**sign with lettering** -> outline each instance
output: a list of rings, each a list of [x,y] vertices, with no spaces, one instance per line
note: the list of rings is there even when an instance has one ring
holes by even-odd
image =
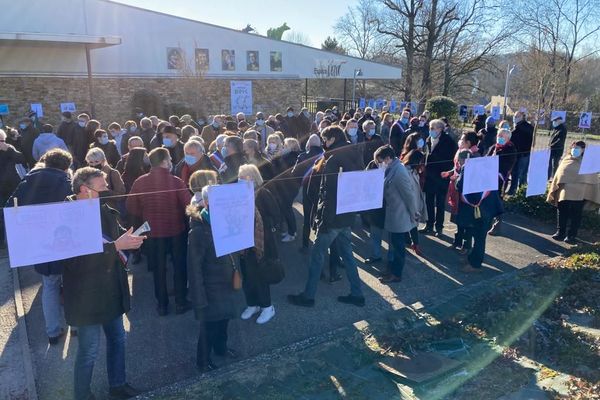
[[[342,65],[346,63],[346,61],[338,60],[317,60],[316,65],[314,69],[314,75],[318,78],[336,78],[340,76],[341,72]]]

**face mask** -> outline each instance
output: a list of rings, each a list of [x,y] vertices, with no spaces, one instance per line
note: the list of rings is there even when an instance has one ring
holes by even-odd
[[[384,169],[384,171],[387,167],[387,163],[383,162],[381,162],[378,164],[378,168],[380,169]]]
[[[167,147],[172,147],[173,145],[173,141],[171,139],[167,138],[163,138],[163,145]]]
[[[287,112],[287,116],[289,117],[293,117],[294,115],[294,113],[292,112]]]
[[[402,123],[407,124],[409,121],[409,119],[404,117],[401,119]]]
[[[23,130],[27,128],[27,124],[24,123],[20,123],[19,126],[20,129]]]
[[[500,145],[505,145],[506,143],[506,139],[503,137],[498,137],[497,139],[497,143]]]
[[[423,148],[425,144],[425,141],[421,138],[419,138],[417,142],[417,147],[419,148]]]
[[[349,128],[348,130],[348,134],[353,137],[357,135],[357,132],[358,128]]]
[[[520,118],[514,117],[513,121],[515,125],[522,121],[522,119]]]
[[[105,145],[109,143],[109,138],[104,136],[99,139],[99,143],[102,145]]]
[[[224,146],[221,150],[221,154],[223,158],[226,158],[228,155],[228,151],[226,147]]]
[[[78,125],[83,128],[84,127],[86,126],[86,122],[84,121],[78,121]]]
[[[277,144],[271,143],[269,145],[269,151],[274,152],[275,152],[277,148]]]
[[[439,133],[438,132],[434,130],[430,130],[429,132],[429,136],[433,139],[437,139],[439,137]]]
[[[111,131],[111,134],[113,138],[117,137],[118,136],[120,132],[118,131]]]
[[[196,122],[200,125],[204,125],[205,123],[205,121],[201,119],[200,119]]]
[[[212,126],[216,129],[220,127],[220,123],[215,121],[215,122],[212,123]]]
[[[375,134],[375,130],[371,129],[372,130],[368,130],[367,133],[368,136],[371,137]]]
[[[132,134],[133,133],[136,131],[137,127],[133,126],[130,126],[129,130]]]
[[[265,125],[264,124],[264,120],[262,119],[257,119],[256,121],[256,125],[261,126]]]
[[[186,164],[190,166],[195,164],[198,161],[197,158],[192,155],[185,155],[184,158]]]
[[[420,121],[419,123],[419,127],[424,127],[426,123],[425,121]]]
[[[309,118],[310,115],[308,111],[306,111],[302,113],[304,114],[303,115],[307,118]]]
[[[557,121],[553,121],[552,124],[552,126],[556,128],[557,127],[561,124]]]
[[[510,125],[506,124],[505,123],[502,127],[503,129],[510,130]]]
[[[582,149],[578,147],[575,147],[571,149],[570,153],[572,156],[577,158],[581,156],[582,152]]]
[[[95,165],[89,165],[90,167],[100,170],[102,169],[102,164],[99,164]]]

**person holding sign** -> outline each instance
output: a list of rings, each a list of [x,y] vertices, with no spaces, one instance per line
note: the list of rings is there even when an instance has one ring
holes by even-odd
[[[11,145],[6,143],[7,136],[4,130],[0,129],[0,205],[4,205],[18,185],[21,179],[16,169],[16,165],[25,163],[25,159],[22,153],[18,151]],[[5,248],[5,233],[3,212],[0,212],[0,249]]]
[[[578,231],[581,221],[583,209],[598,209],[600,205],[600,179],[597,173],[587,174],[579,174],[582,160],[586,145],[583,141],[572,142],[569,156],[565,157],[560,164],[552,181],[546,201],[557,208],[558,231],[551,238],[571,244],[576,244]]]
[[[567,130],[562,117],[559,113],[552,120],[553,129],[550,135],[550,144],[549,144],[551,152],[548,170],[548,175],[549,179],[552,179],[559,165],[559,163],[563,154],[567,135]]]
[[[126,269],[127,261],[124,251],[139,249],[145,238],[144,236],[133,236],[131,227],[126,233],[118,222],[118,212],[101,201],[100,211],[104,252],[71,258],[65,261],[63,276],[64,310],[67,323],[78,328],[78,346],[74,369],[74,399],[81,400],[93,398],[90,388],[94,366],[100,344],[100,331],[103,330],[106,338],[107,370],[110,398],[125,399],[139,395],[140,391],[130,386],[126,381],[125,362],[125,333],[122,316],[130,310],[130,293]],[[100,198],[108,189],[105,174],[96,168],[86,167],[77,170],[73,178],[72,188],[75,195],[68,197],[69,201],[87,201],[91,198]]]
[[[358,171],[363,169],[362,160],[356,156],[356,152],[354,148],[348,145],[344,131],[336,126],[330,126],[323,130],[321,135],[326,151],[325,157],[319,162],[325,165],[317,206],[317,211],[315,222],[317,230],[316,239],[311,252],[309,268],[309,275],[303,292],[296,295],[288,295],[288,301],[296,306],[313,307],[326,252],[332,243],[338,238],[338,248],[344,263],[345,269],[351,289],[350,295],[337,297],[339,302],[363,307],[365,303],[356,263],[353,256],[351,227],[355,219],[356,213],[337,214],[337,189],[339,172]]]

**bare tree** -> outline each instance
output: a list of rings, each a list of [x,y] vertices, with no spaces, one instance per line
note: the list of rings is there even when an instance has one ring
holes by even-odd
[[[372,59],[376,57],[377,53],[381,46],[378,42],[381,36],[377,29],[377,19],[376,4],[374,0],[359,0],[358,4],[353,7],[349,7],[346,13],[338,20],[334,26],[334,30],[338,36],[343,47],[347,49],[349,53],[363,59]]]
[[[299,31],[291,30],[286,32],[285,32],[283,36],[283,40],[290,42],[291,42],[308,46],[312,46],[312,42],[307,34],[304,33]]]

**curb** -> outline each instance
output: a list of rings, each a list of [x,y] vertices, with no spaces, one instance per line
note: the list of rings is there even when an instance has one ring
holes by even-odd
[[[38,400],[37,390],[34,376],[33,365],[29,343],[25,318],[25,314],[22,300],[18,269],[15,268],[10,270],[13,278],[14,296],[15,306],[17,317],[17,327],[20,339],[21,348],[23,356],[23,363],[25,372],[26,388],[29,395],[29,400]]]

